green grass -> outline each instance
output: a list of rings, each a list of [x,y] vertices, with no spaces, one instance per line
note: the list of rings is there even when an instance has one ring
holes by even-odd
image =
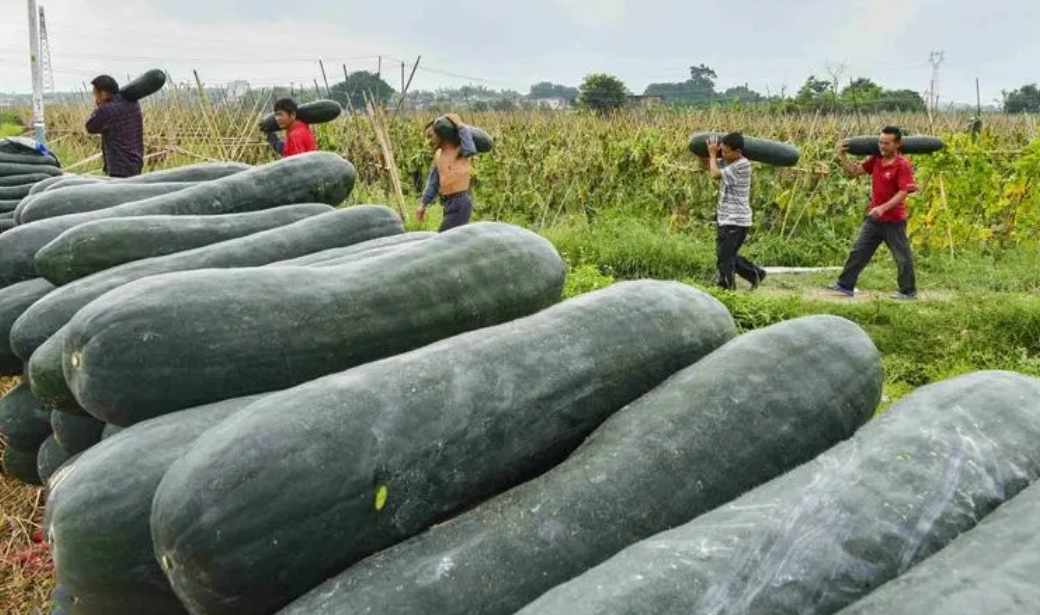
[[[22,127],[16,124],[6,123],[0,123],[0,138],[3,138],[11,136],[17,136],[23,132]]]
[[[1006,369],[1040,376],[1040,268],[1036,267],[1040,246],[1020,246],[993,253],[981,249],[952,256],[943,250],[918,250],[919,302],[894,302],[886,296],[895,289],[895,269],[887,249],[880,249],[858,284],[865,296],[850,299],[830,294],[823,288],[834,281],[834,274],[778,275],[768,278],[759,290],[722,291],[711,287],[714,273],[714,247],[710,230],[687,233],[670,232],[666,228],[631,220],[615,220],[587,228],[561,226],[543,231],[563,252],[571,268],[566,291],[569,296],[603,287],[619,279],[641,278],[677,279],[711,292],[728,306],[743,332],[809,314],[834,314],[850,319],[864,328],[882,353],[885,370],[885,401],[883,408],[919,386],[979,369]],[[747,253],[765,267],[777,264],[768,257],[798,246],[778,246],[768,240],[750,244]],[[814,265],[841,265],[844,254],[830,254],[831,248],[804,245],[800,248]]]

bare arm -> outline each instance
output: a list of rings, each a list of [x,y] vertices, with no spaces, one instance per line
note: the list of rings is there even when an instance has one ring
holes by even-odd
[[[717,180],[722,178],[722,172],[718,163],[719,146],[716,137],[711,137],[708,142],[708,170],[711,178]]]
[[[846,139],[842,144],[839,150],[840,162],[841,166],[849,177],[855,177],[860,176],[866,173],[866,171],[862,165],[849,159],[848,154],[848,142]]]

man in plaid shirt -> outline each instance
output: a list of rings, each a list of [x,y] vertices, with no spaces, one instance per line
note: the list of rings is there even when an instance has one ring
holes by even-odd
[[[101,75],[91,82],[97,107],[85,124],[88,133],[102,135],[102,152],[104,163],[104,171],[111,177],[128,177],[140,175],[143,167],[143,116],[138,102],[125,100],[120,94],[118,84],[111,76]]]

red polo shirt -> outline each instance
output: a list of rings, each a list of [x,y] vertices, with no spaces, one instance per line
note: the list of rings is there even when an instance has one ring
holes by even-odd
[[[909,194],[917,191],[912,168],[909,161],[899,153],[891,163],[886,164],[881,156],[875,156],[862,163],[862,168],[872,176],[872,184],[871,209],[885,203],[895,196],[897,192],[904,190]],[[905,221],[907,217],[905,198],[881,216],[880,222],[894,222]]]
[[[307,124],[301,121],[297,120],[286,133],[286,139],[283,151],[283,157],[287,157],[305,152],[316,151],[318,148],[313,134]]]

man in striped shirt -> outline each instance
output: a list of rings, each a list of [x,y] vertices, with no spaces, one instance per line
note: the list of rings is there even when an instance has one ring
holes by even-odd
[[[701,159],[713,179],[721,182],[718,203],[717,219],[718,225],[716,245],[718,274],[717,285],[729,290],[736,290],[735,274],[750,282],[752,288],[757,287],[766,276],[766,272],[738,253],[752,224],[752,213],[750,202],[752,169],[750,161],[743,156],[744,139],[741,133],[734,132],[724,136],[720,143],[716,136],[708,139],[708,159]],[[719,161],[720,153],[724,163]]]

